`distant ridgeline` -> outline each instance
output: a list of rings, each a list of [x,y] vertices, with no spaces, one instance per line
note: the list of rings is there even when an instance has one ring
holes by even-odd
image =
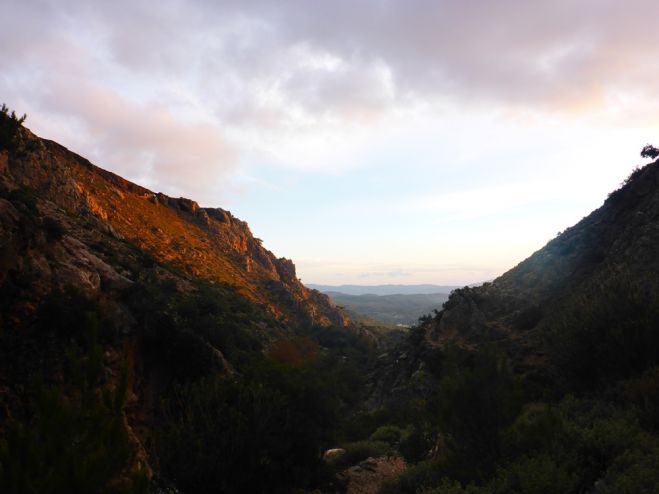
[[[452,290],[459,288],[458,286],[426,285],[344,285],[336,286],[308,284],[307,286],[315,289],[328,295],[335,304],[345,309],[355,321],[401,327],[408,327],[416,324],[420,316],[440,309]]]
[[[348,295],[399,295],[434,294],[443,293],[448,294],[454,290],[463,287],[456,285],[433,285],[435,284],[397,285],[392,284],[382,285],[330,285],[308,284],[306,286],[324,293],[332,292],[336,292]]]

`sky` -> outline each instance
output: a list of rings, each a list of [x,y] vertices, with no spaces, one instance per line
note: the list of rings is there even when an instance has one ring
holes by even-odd
[[[659,143],[659,2],[640,0],[397,0],[269,1],[3,0],[3,27],[0,31],[0,99],[19,114],[28,113],[27,127],[39,135],[57,141],[101,166],[156,191],[192,198],[206,207],[222,207],[248,222],[252,230],[275,255],[293,259],[303,282],[330,284],[469,284],[489,280],[508,270],[597,207],[642,160],[638,153],[645,143]]]

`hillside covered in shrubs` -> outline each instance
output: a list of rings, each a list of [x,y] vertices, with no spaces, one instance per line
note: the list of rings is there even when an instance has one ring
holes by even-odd
[[[650,493],[659,491],[659,256],[659,162],[636,169],[606,200],[603,206],[553,239],[545,247],[491,283],[454,291],[442,309],[421,319],[401,348],[391,353],[389,362],[381,362],[377,398],[384,420],[406,437],[417,436],[416,450],[406,452],[407,443],[399,443],[398,449],[411,463],[405,474],[382,490],[387,493],[602,493]]]
[[[153,193],[97,167],[55,143],[38,138],[22,126],[24,120],[3,109],[0,126],[3,135],[0,162],[0,491],[10,493],[107,492],[281,492],[320,485],[330,477],[321,458],[324,450],[337,443],[348,417],[364,396],[364,375],[381,337],[365,328],[353,327],[325,295],[307,289],[297,280],[292,262],[274,257],[252,236],[247,225],[224,210],[199,208],[194,202]]]

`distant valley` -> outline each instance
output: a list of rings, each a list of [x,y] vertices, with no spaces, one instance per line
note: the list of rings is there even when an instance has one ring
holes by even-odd
[[[441,310],[443,303],[449,299],[449,292],[441,293],[427,293],[393,294],[381,295],[369,294],[353,295],[335,291],[326,291],[325,294],[329,296],[336,305],[346,310],[352,319],[358,321],[365,318],[373,322],[381,322],[388,325],[407,326],[414,325],[422,315],[429,314],[436,310]]]

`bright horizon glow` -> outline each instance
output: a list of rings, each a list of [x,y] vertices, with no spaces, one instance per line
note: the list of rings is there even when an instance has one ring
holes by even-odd
[[[595,0],[440,2],[370,0],[307,4],[294,0],[249,3],[164,0],[155,9],[150,2],[53,1],[7,0],[5,25],[0,34],[0,54],[5,62],[0,78],[0,98],[18,113],[28,113],[27,126],[40,136],[59,142],[101,166],[152,189],[227,209],[249,223],[254,234],[278,256],[292,258],[303,282],[325,284],[472,284],[495,278],[543,246],[547,241],[597,208],[641,160],[639,149],[659,136],[659,67],[649,61],[659,58],[658,3],[644,0],[603,3]]]

